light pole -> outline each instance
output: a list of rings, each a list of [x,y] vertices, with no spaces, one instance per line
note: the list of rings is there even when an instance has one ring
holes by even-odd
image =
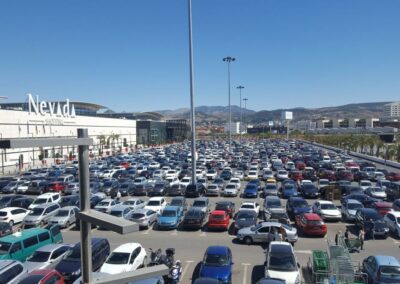
[[[248,98],[244,98],[243,100],[245,103],[245,108],[244,106],[245,111],[244,118],[244,122],[246,126],[245,130],[247,134],[247,126],[246,111]]]
[[[240,133],[240,143],[242,143],[242,105],[242,101],[241,97],[242,89],[244,89],[244,86],[237,86],[237,89],[239,89],[240,101],[240,125],[239,129]]]
[[[191,117],[191,125],[192,131],[191,140],[192,168],[192,183],[196,185],[196,139],[195,119],[194,96],[194,85],[193,64],[192,31],[192,1],[188,0],[188,8],[189,30],[189,57],[190,79],[190,95]]]
[[[229,130],[229,153],[231,150],[231,108],[230,91],[230,63],[235,61],[236,59],[233,57],[229,56],[224,58],[223,57],[223,61],[228,63],[228,93],[229,111],[229,126],[228,124]]]

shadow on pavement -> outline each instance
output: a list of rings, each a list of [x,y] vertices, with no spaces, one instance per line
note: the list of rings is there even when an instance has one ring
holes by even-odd
[[[255,265],[253,268],[251,276],[251,283],[255,283],[260,280],[260,279],[264,277],[265,272],[265,269],[263,265]]]

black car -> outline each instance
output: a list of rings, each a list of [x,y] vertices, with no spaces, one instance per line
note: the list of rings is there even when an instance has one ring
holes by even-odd
[[[3,237],[9,235],[13,233],[12,226],[7,222],[0,222],[0,237]]]
[[[132,191],[131,191],[130,195],[138,196],[141,195],[147,195],[147,193],[152,191],[152,187],[154,187],[149,183],[143,183],[141,184],[136,184]]]
[[[382,216],[374,209],[370,208],[361,208],[356,211],[355,219],[355,223],[357,227],[364,229],[366,236],[371,237],[380,236],[386,239],[389,233],[389,228],[387,224],[384,220]]]
[[[179,183],[177,183],[170,185],[166,190],[166,194],[170,196],[176,196],[185,195],[186,191],[186,187],[183,185]]]
[[[63,276],[67,283],[71,283],[81,276],[81,246],[79,242],[67,252],[61,262],[56,265],[55,269]],[[98,271],[103,264],[107,258],[110,252],[110,246],[108,240],[104,238],[91,238],[92,256],[92,271]]]
[[[177,196],[172,198],[170,203],[168,204],[171,206],[175,206],[182,207],[183,211],[186,211],[188,207],[188,205],[186,201],[186,198],[182,196]]]
[[[79,195],[75,195],[77,194],[74,195],[62,196],[59,204],[60,204],[61,207],[72,206],[76,206],[76,205],[79,200]]]
[[[319,197],[319,192],[316,186],[313,184],[306,183],[300,187],[300,192],[304,198],[315,198]]]
[[[206,216],[205,212],[198,208],[190,208],[186,213],[183,219],[182,224],[182,228],[185,229],[198,229],[202,228],[206,220]]]
[[[106,195],[111,196],[116,195],[117,191],[118,192],[120,185],[118,181],[114,180],[107,180],[109,181],[105,181],[102,188],[102,193],[103,191]]]
[[[0,209],[4,208],[9,207],[12,201],[19,198],[23,198],[25,196],[19,195],[8,195],[6,196],[2,196],[0,199]]]
[[[28,209],[29,205],[34,201],[34,199],[29,197],[20,197],[22,198],[17,198],[11,201],[9,207],[18,207],[26,209]]]
[[[256,224],[257,222],[257,213],[253,210],[239,210],[236,215],[235,218],[235,230],[238,230],[245,227],[250,227]]]
[[[200,183],[195,183],[197,184],[190,184],[186,187],[185,196],[188,197],[198,197],[205,194],[205,189],[204,185]]]
[[[232,176],[231,172],[229,170],[225,170],[221,172],[220,177],[221,179],[226,180],[230,180]]]
[[[163,181],[157,181],[154,185],[148,192],[148,196],[162,196],[166,194],[167,188],[167,182]]]
[[[132,180],[128,180],[121,183],[120,184],[119,191],[121,192],[121,196],[125,196],[129,195],[129,193],[133,190],[135,186]]]
[[[233,217],[235,213],[235,203],[231,201],[220,201],[216,203],[216,205],[215,210],[219,210],[226,211],[230,218],[234,218]]]

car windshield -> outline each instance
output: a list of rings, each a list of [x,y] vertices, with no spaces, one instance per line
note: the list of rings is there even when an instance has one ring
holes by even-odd
[[[211,218],[214,219],[219,220],[223,220],[224,219],[224,215],[220,214],[211,214]]]
[[[296,262],[294,256],[289,254],[281,254],[283,253],[275,254],[271,253],[268,264],[268,270],[283,271],[296,271],[297,269]]]
[[[383,188],[379,187],[374,187],[376,188],[372,188],[371,191],[376,193],[381,192],[385,192],[385,190]]]
[[[273,208],[277,208],[281,207],[281,203],[280,200],[276,199],[278,200],[268,200],[267,203],[267,207]]]
[[[172,210],[165,210],[162,212],[162,216],[165,217],[175,217],[176,215],[176,211]]]
[[[335,205],[333,204],[321,204],[321,209],[328,210],[330,210],[337,209]]]
[[[11,246],[11,243],[5,242],[0,241],[0,255],[7,254]]]
[[[160,206],[160,201],[156,200],[151,200],[153,201],[148,201],[147,206]]]
[[[394,280],[395,279],[399,279],[400,277],[400,267],[396,266],[382,266],[380,269],[380,273],[382,277],[389,277],[389,278]]]
[[[183,201],[182,200],[178,200],[174,199],[176,200],[172,200],[170,204],[172,206],[182,206],[183,205]]]
[[[56,213],[55,217],[65,217],[69,216],[69,210],[60,210]]]
[[[47,199],[45,198],[38,198],[32,203],[37,204],[45,204],[47,201]]]
[[[67,253],[65,257],[65,260],[72,261],[80,261],[81,259],[80,247],[76,246],[68,252]]]
[[[308,220],[307,223],[309,225],[321,225],[324,223],[320,220]]]
[[[205,202],[201,201],[194,201],[193,206],[194,207],[205,207],[206,206]]]
[[[129,253],[117,252],[113,252],[107,260],[106,263],[111,264],[127,264],[129,260],[130,255]]]
[[[96,205],[101,206],[106,206],[110,205],[110,202],[108,201],[101,201]]]
[[[124,205],[135,205],[135,201],[133,200],[129,201],[131,200],[126,200],[128,201],[124,201],[123,204]]]
[[[294,207],[303,208],[308,207],[308,206],[307,202],[303,200],[298,200],[300,201],[294,201],[293,204]]]
[[[255,216],[256,218],[255,214],[247,213],[241,213],[239,212],[238,216],[237,214],[237,219],[241,221],[250,220],[255,220]]]
[[[44,208],[34,208],[29,214],[29,215],[34,216],[38,216],[42,215],[42,214],[44,210]]]
[[[248,209],[253,209],[256,207],[254,205],[250,204],[245,204],[241,206],[241,208]]]
[[[224,266],[228,265],[228,260],[227,256],[223,255],[215,254],[207,254],[205,258],[204,263],[207,266]]]
[[[200,217],[201,213],[201,211],[193,210],[191,210],[187,212],[186,216],[191,217]]]
[[[115,210],[111,211],[110,215],[117,217],[122,217],[122,215],[123,211],[119,210]]]
[[[51,252],[39,251],[35,251],[27,260],[27,261],[36,262],[45,262],[49,259],[50,253]]]
[[[363,205],[358,203],[349,203],[347,207],[348,207],[349,210],[356,210],[360,208],[363,208]]]

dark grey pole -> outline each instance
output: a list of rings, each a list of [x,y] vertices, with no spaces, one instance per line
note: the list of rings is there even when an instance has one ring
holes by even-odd
[[[79,175],[80,193],[80,208],[81,212],[89,212],[91,208],[90,207],[90,199],[89,176],[89,145],[79,145],[78,148]],[[92,284],[92,262],[91,239],[91,227],[90,223],[80,220],[80,226],[81,230],[80,234],[81,244],[81,258],[82,262],[81,266],[82,284]],[[88,138],[88,129],[78,129],[78,138]]]
[[[194,95],[194,91],[193,58],[193,54],[192,31],[192,1],[188,0],[188,8],[189,30],[189,56],[190,78],[190,95],[191,117],[191,126],[192,130],[191,141],[192,166],[192,183],[195,184],[196,182],[196,139],[195,118]]]
[[[228,126],[229,134],[229,152],[231,152],[231,98],[230,93],[231,89],[230,84],[230,63],[236,60],[234,57],[229,56],[224,58],[223,57],[223,61],[228,63],[228,94],[229,112],[229,122]]]
[[[240,125],[239,129],[240,133],[240,142],[242,145],[242,102],[241,93],[243,88],[244,90],[244,86],[237,86],[237,89],[239,89],[240,99]]]

